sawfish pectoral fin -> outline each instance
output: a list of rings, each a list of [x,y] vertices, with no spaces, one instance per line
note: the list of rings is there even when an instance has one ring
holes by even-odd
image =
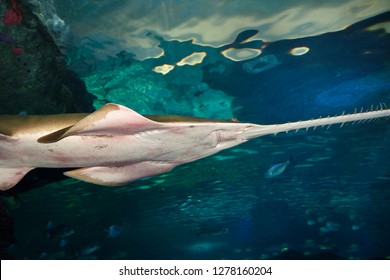
[[[107,136],[108,137],[118,135],[126,135],[135,134],[140,132],[154,129],[163,128],[164,124],[151,120],[124,106],[117,104],[109,103],[82,119],[72,126],[54,132],[38,139],[38,142],[43,143],[51,143],[59,141],[64,138],[75,135]]]
[[[65,172],[64,175],[83,181],[100,185],[111,186],[118,186],[125,185],[133,181],[143,178],[168,172],[174,168],[177,164],[163,162],[147,161],[136,163],[123,166],[103,166],[83,168]]]
[[[15,186],[26,174],[26,173],[35,168],[25,167],[15,167],[9,168],[1,167],[0,170],[0,190],[7,190]]]

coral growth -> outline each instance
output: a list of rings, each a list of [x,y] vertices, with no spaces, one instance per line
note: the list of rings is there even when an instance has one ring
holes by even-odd
[[[3,21],[4,25],[9,26],[16,24],[20,24],[22,20],[22,14],[18,4],[17,0],[12,0],[12,6],[5,14],[3,18]]]

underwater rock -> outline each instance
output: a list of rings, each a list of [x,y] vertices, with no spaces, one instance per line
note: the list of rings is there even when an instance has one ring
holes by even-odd
[[[198,84],[197,83],[196,89],[200,92],[204,92],[208,90],[209,90],[209,85],[206,83],[202,82]]]
[[[167,85],[162,75],[147,71],[138,63],[133,63],[130,65],[117,66],[113,68],[108,68],[95,71],[90,74],[83,77],[89,91],[94,94],[97,98],[94,103],[97,108],[110,101],[130,106],[142,114],[160,113],[165,113],[163,101],[171,97],[171,92],[165,88]]]
[[[216,66],[212,67],[209,69],[209,73],[214,73],[223,74],[226,70],[226,66],[222,63],[221,63]]]
[[[228,96],[227,94],[222,91],[218,90],[211,89],[207,89],[192,99],[193,111],[193,116],[202,117],[212,118],[217,119],[230,119],[234,118],[232,110],[232,105],[233,97]],[[202,91],[205,87],[205,83],[200,83]],[[199,85],[198,88],[199,91]]]
[[[175,73],[170,73],[165,76],[155,73],[149,69],[145,69],[140,62],[135,61],[129,65],[117,66],[113,68],[107,68],[94,71],[84,77],[85,82],[89,91],[94,94],[97,98],[94,103],[95,107],[100,107],[108,102],[119,103],[123,105],[128,106],[142,114],[159,114],[182,115],[189,115],[199,117],[221,119],[229,119],[233,118],[232,105],[233,98],[222,91],[211,89],[207,83],[201,81],[202,72],[200,68],[192,72],[190,67],[186,70],[181,70],[187,66],[180,67],[174,77],[169,77]],[[187,79],[187,73],[200,73],[200,77],[197,76]],[[115,59],[111,61],[115,64]]]
[[[13,41],[12,37],[11,37],[6,34],[0,33],[0,41],[1,41],[11,44]]]
[[[57,15],[57,11],[53,1],[29,0],[31,7],[32,11],[36,17],[37,16],[41,23],[46,26],[47,30],[57,45],[63,53],[67,52],[73,42],[73,37],[69,26]]]
[[[167,77],[167,81],[172,84],[179,85],[193,85],[201,82],[203,78],[203,72],[201,68],[193,67],[182,67],[177,73],[176,75],[172,75]]]
[[[280,64],[280,61],[273,55],[266,55],[264,56],[259,56],[258,58],[251,60],[247,62],[242,65],[243,70],[251,74],[257,74],[272,68]]]
[[[11,256],[8,254],[7,249],[17,242],[14,236],[14,224],[12,219],[10,215],[9,214],[9,210],[5,202],[5,196],[1,196],[3,197],[0,197],[0,259],[3,260],[7,259],[11,259]]]
[[[28,114],[44,114],[73,112],[92,111],[92,96],[87,93],[84,83],[72,72],[66,69],[65,59],[47,28],[33,12],[33,7],[25,1],[18,2],[21,19],[20,23],[2,27],[1,33],[12,39],[12,43],[0,41],[0,55],[2,59],[0,66],[0,103],[4,105],[0,109],[0,114],[17,114],[23,110]],[[0,1],[0,15],[4,16],[11,7],[11,1]]]

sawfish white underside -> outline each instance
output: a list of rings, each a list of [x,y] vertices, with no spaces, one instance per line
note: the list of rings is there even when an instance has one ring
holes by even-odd
[[[221,121],[172,116],[155,116],[145,117],[126,107],[115,104],[107,104],[92,114],[71,114],[44,116],[0,116],[0,189],[5,190],[11,188],[21,180],[26,173],[35,168],[43,167],[50,168],[78,168],[65,173],[65,175],[84,181],[102,185],[115,186],[127,184],[138,179],[167,172],[178,165],[206,157],[228,148],[238,145],[251,139],[265,135],[320,126],[325,126],[390,117],[390,110],[380,106],[378,110],[290,123],[271,125],[261,125],[231,121]]]

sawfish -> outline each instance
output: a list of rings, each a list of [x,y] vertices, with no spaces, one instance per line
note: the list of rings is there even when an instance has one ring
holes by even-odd
[[[380,118],[390,118],[390,110],[382,104],[375,110],[357,112],[330,117],[281,124],[263,125],[240,122],[236,120],[223,121],[192,117],[176,116],[141,115],[127,107],[117,104],[109,103],[90,114],[26,115],[0,115],[0,190],[6,190],[14,186],[33,168],[77,168],[63,173],[68,176],[80,180],[100,185],[113,186],[125,185],[138,179],[168,172],[176,166],[203,158],[261,136],[296,130],[313,128],[351,122],[360,122]]]

